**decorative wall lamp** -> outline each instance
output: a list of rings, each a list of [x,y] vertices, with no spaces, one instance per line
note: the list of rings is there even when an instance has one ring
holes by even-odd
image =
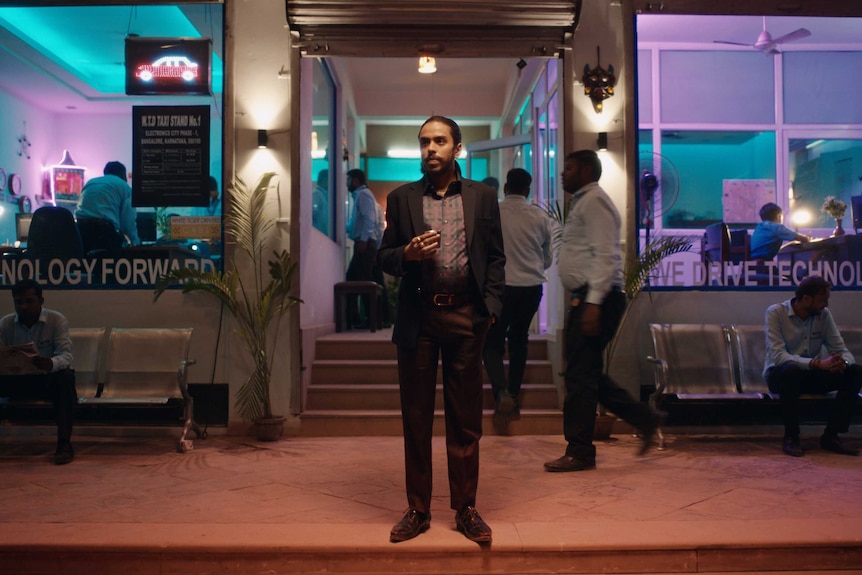
[[[584,88],[584,92],[592,101],[593,106],[596,113],[601,113],[603,108],[603,101],[608,98],[614,95],[614,87],[617,81],[614,71],[613,66],[609,65],[607,69],[602,68],[599,63],[600,61],[600,47],[597,45],[597,64],[595,68],[590,69],[589,64],[585,65],[582,81]]]
[[[597,147],[598,151],[606,151],[608,148],[608,132],[599,132],[597,139]]]
[[[268,147],[268,135],[267,130],[263,129],[259,129],[257,132],[257,146],[260,150]]]
[[[424,55],[419,57],[419,61],[418,72],[424,74],[432,74],[437,71],[436,62],[436,58],[428,55]]]

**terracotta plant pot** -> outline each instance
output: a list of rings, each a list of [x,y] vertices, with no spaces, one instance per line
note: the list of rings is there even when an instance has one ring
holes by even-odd
[[[274,416],[270,419],[260,419],[254,422],[253,427],[256,438],[261,441],[277,441],[282,437],[284,429],[284,425],[286,418],[283,416]]]

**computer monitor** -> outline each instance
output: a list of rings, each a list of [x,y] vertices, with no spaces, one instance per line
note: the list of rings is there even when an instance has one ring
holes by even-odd
[[[16,216],[16,228],[17,240],[20,242],[27,242],[28,240],[30,226],[33,214],[31,213],[18,213]]]
[[[862,229],[862,194],[857,196],[851,196],[851,209],[853,224],[854,231],[857,230]]]
[[[156,214],[153,212],[139,212],[136,217],[136,225],[139,238],[142,243],[151,243],[157,241],[157,229]]]

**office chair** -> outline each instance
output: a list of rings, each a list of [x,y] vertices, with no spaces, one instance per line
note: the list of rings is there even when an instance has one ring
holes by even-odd
[[[125,240],[124,236],[117,231],[109,220],[97,218],[79,218],[77,222],[77,227],[79,231],[83,246],[84,253],[92,255],[108,255],[112,257],[117,257],[119,256]]]
[[[72,213],[65,208],[53,206],[42,206],[34,212],[29,231],[27,248],[24,254],[26,258],[40,262],[40,271],[47,274],[49,262],[54,259],[66,260],[74,258],[83,259],[84,253],[81,238]]]
[[[702,239],[701,252],[703,263],[730,261],[730,255],[731,237],[727,225],[722,221],[706,226],[704,235]]]

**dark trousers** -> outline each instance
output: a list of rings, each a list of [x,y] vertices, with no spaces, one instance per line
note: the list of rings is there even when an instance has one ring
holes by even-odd
[[[475,505],[479,467],[479,441],[482,435],[482,372],[481,355],[487,324],[473,325],[473,305],[450,308],[436,308],[429,304],[423,304],[422,324],[416,348],[398,347],[398,368],[404,438],[406,491],[409,505],[424,513],[429,513],[432,493],[432,438],[435,402],[438,358],[441,358],[446,432],[446,443],[451,509],[459,510],[468,505]]]
[[[500,319],[489,328],[483,352],[484,364],[496,398],[504,390],[517,400],[521,387],[527,359],[529,331],[530,325],[542,298],[543,286],[540,284],[535,286],[505,286],[502,311]],[[508,339],[509,376],[507,385],[503,361],[506,345]]]
[[[563,413],[564,435],[568,443],[566,454],[581,460],[594,460],[596,451],[593,440],[597,406],[599,402],[616,415],[638,429],[649,428],[653,423],[653,416],[648,406],[638,401],[604,373],[604,350],[616,331],[626,306],[625,295],[615,288],[601,304],[601,327],[599,336],[586,336],[581,329],[581,316],[585,305],[582,301],[579,306],[569,308],[565,335],[566,363],[565,377],[566,391]]]
[[[58,444],[68,443],[71,439],[74,417],[74,411],[77,401],[74,372],[71,368],[43,375],[0,376],[0,395],[15,400],[43,400],[52,402],[57,429]]]
[[[377,245],[374,239],[370,239],[366,241],[366,249],[361,253],[356,250],[356,246],[354,243],[354,251],[346,273],[346,281],[377,281],[374,272],[374,268],[376,263]],[[352,325],[361,323],[363,314],[360,313],[360,298],[356,295],[350,295],[347,301],[348,319]]]
[[[856,364],[848,366],[843,372],[833,373],[822,371],[805,370],[797,365],[788,363],[770,368],[767,379],[769,390],[780,395],[785,431],[785,436],[798,438],[800,433],[799,420],[799,396],[804,393],[823,394],[837,390],[837,394],[831,406],[826,427],[826,433],[835,434],[848,431],[850,423],[857,400],[857,395],[862,387],[862,367]]]

